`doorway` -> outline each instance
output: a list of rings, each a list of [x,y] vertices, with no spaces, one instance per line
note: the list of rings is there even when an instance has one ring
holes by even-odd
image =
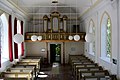
[[[53,64],[51,63],[55,62],[61,63],[61,44],[50,44],[50,63]]]

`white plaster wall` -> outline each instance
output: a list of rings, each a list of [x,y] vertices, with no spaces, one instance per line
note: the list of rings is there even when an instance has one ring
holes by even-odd
[[[2,72],[6,70],[6,67],[7,69],[9,65],[10,67],[10,61],[5,61],[7,62],[2,63],[0,70],[0,72]]]
[[[47,53],[46,50],[46,43],[44,42],[28,42],[24,43],[26,44],[26,49],[25,49],[26,51],[26,55],[29,56],[40,56],[47,57],[46,54]],[[42,52],[41,49],[43,49],[44,47],[45,51],[46,52]]]
[[[25,48],[26,52],[26,55],[29,56],[40,56],[47,57],[47,53],[46,55],[47,51],[46,53],[47,50],[43,53],[42,51],[41,53],[41,49],[44,48],[46,49],[48,48],[48,58],[50,63],[50,44],[61,44],[61,63],[63,63],[63,42],[48,42],[48,46],[46,46],[46,42],[26,42],[26,50]],[[68,63],[69,55],[70,54],[74,54],[72,55],[79,54],[83,54],[84,52],[84,42],[65,42],[65,54],[64,52],[65,56],[65,63]]]
[[[103,0],[102,2],[91,10],[82,17],[82,21],[84,21],[81,23],[87,23],[83,26],[86,28],[84,28],[87,34],[88,28],[88,23],[89,25],[88,21],[92,18],[95,22],[96,32],[95,42],[96,40],[96,52],[95,56],[93,56],[89,54],[88,53],[88,46],[86,42],[85,45],[85,55],[89,56],[89,58],[91,58],[97,62],[98,62],[100,66],[101,64],[104,68],[109,70],[111,72],[109,73],[115,74],[120,77],[120,74],[117,72],[120,68],[118,68],[118,64],[116,65],[112,63],[112,59],[117,59],[117,62],[119,58],[117,58],[118,53],[119,55],[118,50],[118,31],[117,16],[117,0],[113,0],[112,2],[109,0]],[[100,58],[101,49],[100,48],[100,28],[101,30],[100,23],[102,15],[104,12],[104,11],[108,12],[108,13],[110,16],[112,23],[112,57],[110,62],[107,62]]]
[[[118,1],[118,12],[119,14],[116,16],[119,16],[118,23],[118,33],[119,31],[118,35],[119,39],[117,40],[119,41],[118,44],[119,44],[118,49],[119,47],[118,52],[118,56],[117,54],[118,58],[118,65],[119,63],[118,67],[119,71],[118,69],[119,79],[120,77],[120,58],[119,60],[120,56],[120,29],[119,25],[120,27],[120,1]]]
[[[79,55],[84,53],[84,42],[66,42],[65,45],[65,63],[68,63],[69,58],[69,54],[74,55]]]

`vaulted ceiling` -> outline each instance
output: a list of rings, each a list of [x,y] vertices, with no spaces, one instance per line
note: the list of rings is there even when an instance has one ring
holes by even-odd
[[[70,15],[71,12],[71,15],[75,15],[77,14],[81,15],[92,6],[99,0],[58,0],[58,3],[57,4],[53,3],[52,4],[52,0],[6,0],[13,4],[19,7],[26,13],[29,15],[38,15],[40,16],[45,14],[49,14],[55,10],[56,10],[62,14],[69,15]]]

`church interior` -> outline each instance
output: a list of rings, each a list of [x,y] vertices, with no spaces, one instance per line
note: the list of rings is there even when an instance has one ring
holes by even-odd
[[[120,27],[119,29],[120,23],[120,0],[0,0],[0,80],[120,80]]]

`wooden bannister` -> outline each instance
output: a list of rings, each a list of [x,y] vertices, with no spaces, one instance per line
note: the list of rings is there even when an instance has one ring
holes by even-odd
[[[25,33],[25,40],[26,42],[30,42],[31,40],[31,36],[33,35],[42,36],[42,40],[40,41],[63,41],[61,42],[67,41],[71,41],[69,40],[68,39],[69,35],[73,35],[72,36],[76,35],[76,33],[30,33],[31,32],[27,33],[29,32]],[[82,33],[77,33],[80,37],[80,40],[78,41],[85,41],[85,37],[86,33],[84,32],[80,32]],[[70,40],[73,41],[75,40]]]

